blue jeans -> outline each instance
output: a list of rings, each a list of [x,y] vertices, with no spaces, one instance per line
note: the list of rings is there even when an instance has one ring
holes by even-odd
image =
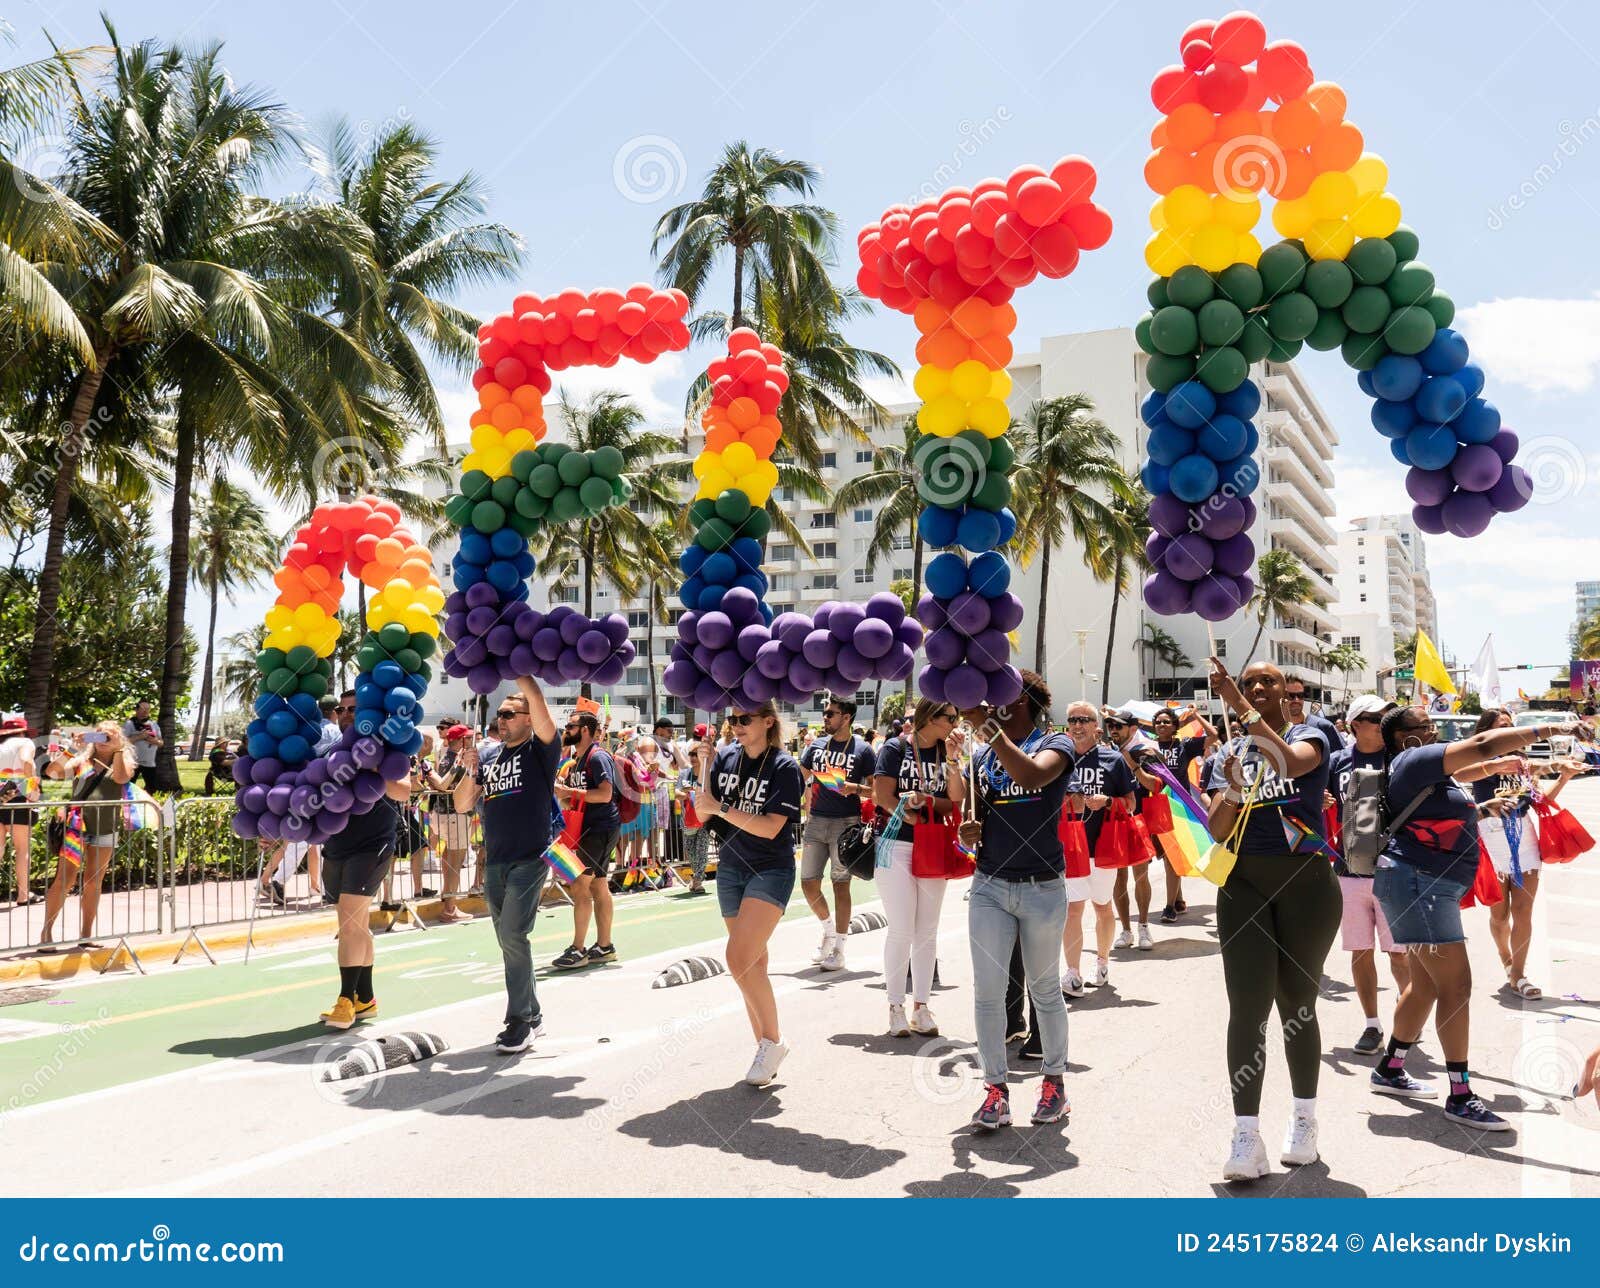
[[[1006,1048],[1006,994],[1013,947],[1019,939],[1027,982],[1043,1054],[1042,1072],[1059,1076],[1065,1072],[1068,1046],[1067,1008],[1061,991],[1060,961],[1067,908],[1065,881],[1059,878],[1040,883],[1006,881],[979,873],[974,877],[969,900],[969,929],[974,975],[976,1029],[984,1080],[991,1085],[1006,1082],[1008,1067]]]
[[[772,904],[781,910],[786,908],[796,880],[796,869],[792,866],[780,869],[753,871],[736,862],[722,861],[719,865],[716,882],[720,913],[725,918],[737,917],[744,899],[758,899]]]
[[[1397,948],[1415,945],[1434,945],[1465,942],[1460,901],[1470,884],[1444,875],[1433,875],[1403,862],[1390,867],[1380,867],[1375,874],[1373,894],[1387,919],[1391,936]]]
[[[486,865],[485,892],[503,960],[508,1001],[506,1020],[520,1019],[536,1026],[541,1018],[536,992],[530,941],[542,890],[549,871],[547,864],[542,861]]]

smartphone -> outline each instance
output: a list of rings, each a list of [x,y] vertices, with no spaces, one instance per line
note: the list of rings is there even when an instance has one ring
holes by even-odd
[[[105,744],[108,740],[108,735],[101,731],[95,730],[91,730],[83,733],[83,741],[87,744]]]

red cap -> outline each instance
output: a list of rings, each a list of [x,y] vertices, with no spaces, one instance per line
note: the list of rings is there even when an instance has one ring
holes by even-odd
[[[26,718],[22,715],[11,715],[0,719],[0,733],[18,733],[27,734],[29,730]]]
[[[456,724],[449,727],[445,732],[444,737],[447,742],[471,738],[473,734],[470,728],[461,724]]]
[[[703,739],[707,737],[709,733],[709,726],[705,723],[701,722],[694,725],[694,733],[695,737]]]

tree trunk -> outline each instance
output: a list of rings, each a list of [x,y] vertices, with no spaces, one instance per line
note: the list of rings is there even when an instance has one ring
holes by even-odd
[[[1119,559],[1113,571],[1113,599],[1108,625],[1108,638],[1103,670],[1101,704],[1106,706],[1109,701],[1110,672],[1112,661],[1117,617],[1120,605],[1121,587],[1121,578],[1123,571],[1122,561]]]
[[[199,713],[189,752],[189,760],[198,761],[203,760],[206,739],[212,716],[212,707],[214,695],[213,673],[214,661],[214,640],[218,610],[219,588],[213,551],[212,575],[208,578],[210,597],[207,638]]]
[[[653,644],[654,638],[654,607],[656,599],[657,582],[653,579],[649,582],[646,612],[646,668],[649,682],[650,704],[650,717],[652,721],[659,718],[659,700]]]
[[[1265,616],[1260,621],[1256,635],[1244,661],[1239,668],[1239,675],[1250,664],[1254,654],[1260,643],[1265,627]]]
[[[1046,609],[1049,581],[1051,552],[1047,541],[1042,545],[1040,557],[1041,583],[1036,617],[1035,670],[1041,677],[1045,677],[1045,667]]]
[[[186,594],[190,573],[191,495],[197,446],[195,424],[180,403],[175,437],[164,655],[160,685],[158,722],[163,742],[156,756],[156,784],[167,791],[178,791],[181,786],[176,767],[176,707],[192,662],[184,646]]]
[[[54,667],[62,563],[64,558],[67,516],[84,435],[113,348],[109,342],[103,342],[97,347],[94,366],[84,372],[70,408],[68,437],[60,444],[58,466],[52,493],[47,541],[37,581],[36,622],[29,656],[24,694],[24,710],[31,729],[46,732],[53,723],[52,675]]]
[[[912,589],[913,606],[920,596],[922,585],[923,553],[923,542],[914,519],[911,523],[913,550]],[[917,668],[914,666],[911,673],[907,676],[904,685],[904,703],[906,710],[911,710],[911,696]]]
[[[584,615],[593,620],[593,553],[589,539],[585,538],[581,548],[583,557]],[[592,683],[586,679],[580,684],[580,694],[585,698],[592,698]]]
[[[743,266],[745,253],[744,248],[736,244],[733,250],[733,305],[730,324],[732,329],[737,329],[743,326],[742,308]]]

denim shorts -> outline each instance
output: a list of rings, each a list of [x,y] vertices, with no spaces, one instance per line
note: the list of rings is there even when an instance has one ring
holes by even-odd
[[[1459,901],[1470,885],[1447,876],[1435,876],[1409,864],[1399,863],[1391,867],[1380,867],[1375,874],[1373,892],[1386,920],[1396,950],[1415,945],[1435,945],[1465,942]]]
[[[773,904],[781,910],[786,909],[796,881],[796,872],[793,866],[772,870],[752,871],[741,864],[719,863],[715,877],[720,913],[725,918],[736,917],[745,898],[754,898]]]

